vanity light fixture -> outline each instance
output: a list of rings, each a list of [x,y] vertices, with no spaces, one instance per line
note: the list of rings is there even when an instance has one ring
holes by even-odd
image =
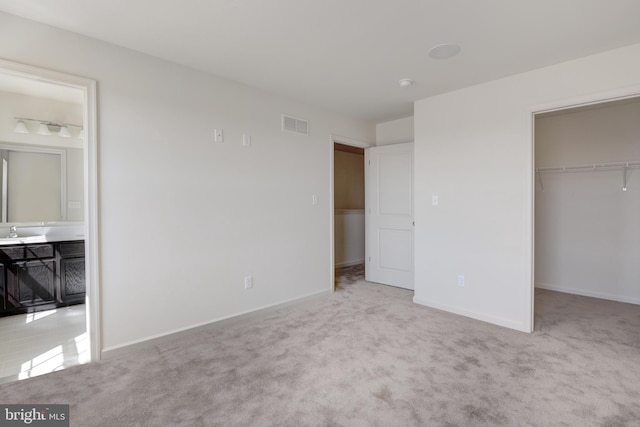
[[[82,139],[83,127],[79,125],[67,123],[59,123],[30,118],[16,117],[13,119],[17,120],[14,132],[19,133],[28,133],[30,132],[25,123],[27,121],[35,122],[39,123],[37,133],[41,135],[55,135],[67,138],[73,137],[69,127],[74,127],[79,129],[77,137]]]
[[[51,133],[46,123],[42,122],[44,123],[40,123],[37,133],[41,135],[51,135]]]
[[[29,131],[24,121],[22,120],[18,120],[15,126],[14,131],[14,132],[19,133],[29,133]]]
[[[67,138],[71,138],[71,134],[67,125],[62,125],[60,128],[59,132],[59,136]]]

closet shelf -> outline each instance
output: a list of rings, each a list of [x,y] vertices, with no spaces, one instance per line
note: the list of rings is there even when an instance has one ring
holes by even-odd
[[[635,168],[640,167],[640,161],[635,161],[631,162],[626,162],[606,163],[592,164],[578,165],[566,166],[552,167],[536,168],[536,172],[564,172],[583,171],[603,169],[616,169]]]
[[[623,162],[605,163],[593,164],[577,165],[553,167],[536,168],[536,172],[541,190],[544,191],[541,173],[546,172],[558,173],[569,172],[581,172],[603,170],[614,170],[618,169],[622,170],[622,178],[623,180],[622,191],[627,191],[627,170],[631,168],[640,168],[640,161],[633,161],[631,162]]]

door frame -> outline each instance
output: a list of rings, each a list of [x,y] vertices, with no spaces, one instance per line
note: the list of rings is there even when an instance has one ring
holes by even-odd
[[[330,279],[329,284],[331,292],[335,292],[335,222],[334,217],[335,205],[334,172],[335,174],[334,163],[334,144],[337,143],[365,149],[371,147],[375,146],[375,144],[347,137],[331,134],[330,137],[329,174],[330,178],[329,195],[329,204],[330,237],[329,253],[330,261],[329,266],[330,270]],[[365,216],[365,225],[366,223],[366,214]]]
[[[531,106],[528,110],[528,123],[530,139],[529,152],[529,169],[527,187],[530,194],[527,212],[528,235],[530,242],[528,259],[530,259],[528,275],[530,279],[530,289],[525,302],[525,310],[529,310],[529,316],[524,320],[529,324],[524,326],[529,332],[533,332],[535,327],[535,203],[536,169],[535,158],[535,116],[539,114],[599,104],[631,98],[640,97],[640,86],[629,87],[561,99],[546,103]]]
[[[19,63],[0,59],[0,73],[33,80],[81,90],[84,94],[84,129],[83,152],[84,160],[84,198],[85,220],[84,231],[85,239],[86,313],[87,331],[90,342],[90,361],[100,360],[102,347],[100,300],[99,242],[98,181],[97,122],[97,84],[95,80]]]

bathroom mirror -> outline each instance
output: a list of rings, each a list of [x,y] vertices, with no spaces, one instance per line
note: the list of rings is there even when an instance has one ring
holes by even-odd
[[[79,200],[73,200],[68,197],[71,191],[72,198],[78,193],[74,188],[74,181],[80,180],[79,184],[82,188],[82,150],[74,149],[22,146],[0,143],[0,219],[2,223],[17,223],[79,221],[83,221],[82,204]]]
[[[35,223],[84,222],[84,142],[81,131],[84,121],[84,96],[81,91],[63,84],[56,84],[28,76],[22,76],[10,71],[0,74],[0,225],[15,225],[22,226]],[[76,124],[65,135],[51,124],[42,129],[45,123]]]

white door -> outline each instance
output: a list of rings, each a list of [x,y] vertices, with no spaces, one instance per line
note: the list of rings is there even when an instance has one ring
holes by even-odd
[[[366,257],[365,280],[410,289],[414,289],[414,242],[413,219],[413,142],[369,148],[365,150],[366,234]]]

